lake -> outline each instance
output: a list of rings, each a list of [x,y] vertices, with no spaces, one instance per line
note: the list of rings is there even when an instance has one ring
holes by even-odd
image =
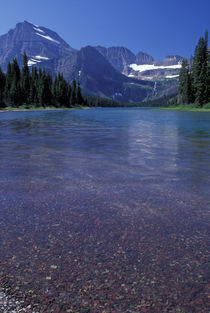
[[[124,108],[94,108],[85,110],[42,111],[30,112],[10,112],[0,114],[0,284],[6,292],[22,302],[24,307],[28,306],[27,312],[89,312],[112,313],[139,312],[206,313],[208,305],[207,296],[209,237],[210,179],[210,113],[165,111],[148,109]]]

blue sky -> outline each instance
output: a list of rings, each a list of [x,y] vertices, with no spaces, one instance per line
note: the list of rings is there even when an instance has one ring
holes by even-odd
[[[10,29],[15,27],[16,23],[26,20],[38,25],[48,27],[55,31],[74,48],[78,49],[86,45],[119,46],[125,46],[135,53],[142,51],[152,55],[155,59],[159,60],[163,59],[166,55],[177,54],[185,57],[189,57],[194,53],[194,49],[199,37],[203,36],[206,29],[210,30],[210,0],[166,0],[58,0],[0,0],[0,35],[4,34]]]

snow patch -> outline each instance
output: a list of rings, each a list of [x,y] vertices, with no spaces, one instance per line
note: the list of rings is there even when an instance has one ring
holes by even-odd
[[[34,58],[42,60],[49,60],[49,58],[47,57],[45,57],[37,55],[37,56],[34,57]]]
[[[60,44],[60,42],[56,40],[55,41],[52,37],[43,35],[39,33],[36,33],[37,35],[42,37],[46,39],[56,43],[59,44]]]
[[[37,64],[37,63],[41,62],[41,61],[33,59],[32,57],[29,61],[28,59],[28,65],[29,67]]]
[[[166,78],[175,78],[179,77],[179,75],[167,75]]]
[[[37,28],[40,27],[38,25],[34,24],[33,23],[29,21],[24,21],[32,25]]]
[[[28,61],[28,66],[32,66],[37,64],[38,63],[39,63],[44,60],[49,60],[49,58],[47,57],[45,57],[37,55],[38,56],[35,56],[31,57]]]
[[[29,67],[34,65],[38,63],[32,60],[28,60],[28,65]]]
[[[44,31],[39,28],[35,27],[33,27],[34,30],[39,32],[44,33]]]
[[[140,65],[134,64],[130,64],[129,67],[131,68],[135,71],[139,72],[143,72],[148,70],[165,69],[177,69],[181,68],[181,64],[172,65],[164,66],[157,66],[153,64],[146,64]]]
[[[45,57],[37,55],[38,56],[35,56],[31,57],[28,61],[28,66],[32,66],[37,64],[38,63],[42,62],[44,60],[49,60],[49,58],[47,57]]]
[[[42,62],[33,58],[31,58],[32,61],[37,62]]]

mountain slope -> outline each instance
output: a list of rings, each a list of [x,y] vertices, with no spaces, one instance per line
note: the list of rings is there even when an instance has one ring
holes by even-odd
[[[43,60],[62,57],[71,54],[76,51],[68,45],[58,34],[44,27],[40,27],[26,21],[22,23],[18,23],[14,29],[10,30],[7,34],[0,36],[0,64],[3,70],[6,71],[7,65],[15,56],[20,64],[22,61],[22,57],[25,51],[29,58],[29,65],[32,65],[40,63]]]
[[[153,64],[154,62],[154,61],[153,57],[143,52],[140,52],[136,55],[134,63],[139,64],[137,65],[144,64]]]
[[[174,78],[178,76],[181,67],[181,63],[183,58],[180,56],[168,56],[162,61],[154,61],[153,57],[143,52],[140,52],[135,56],[131,51],[124,47],[115,47],[107,48],[98,46],[94,48],[96,48],[107,60],[113,67],[122,73],[130,77],[141,79],[165,79]]]
[[[76,53],[63,58],[41,63],[45,68],[52,73],[63,73],[64,77],[69,81],[73,79],[79,80],[86,94],[92,95],[95,94],[124,101],[140,101],[151,94],[153,89],[154,83],[131,79],[117,71],[94,47],[86,46]]]
[[[95,48],[107,59],[112,66],[120,72],[124,74],[128,74],[127,68],[128,70],[128,64],[134,63],[135,61],[135,55],[128,49],[124,47],[113,47],[107,48],[100,46],[96,46]]]
[[[78,51],[69,46],[57,33],[47,28],[30,23],[30,22],[17,23],[15,28],[11,30],[6,34],[0,37],[0,65],[4,72],[6,71],[8,62],[13,60],[16,57],[20,66],[22,65],[23,55],[25,51],[29,59],[28,63],[29,67],[36,66],[44,68],[54,76],[59,72],[63,73],[64,77],[69,81],[75,78],[80,81],[83,90],[86,94],[107,97],[127,102],[131,101],[139,102],[145,99],[171,93],[172,91],[176,90],[177,81],[173,79],[170,83],[168,78],[178,75],[181,61],[181,57],[177,56],[168,56],[164,61],[160,62],[156,61],[149,55],[140,51],[136,56],[128,49],[124,47],[113,47],[107,48],[99,46],[95,47],[88,46]],[[164,82],[148,81],[155,78],[156,79],[164,78]]]

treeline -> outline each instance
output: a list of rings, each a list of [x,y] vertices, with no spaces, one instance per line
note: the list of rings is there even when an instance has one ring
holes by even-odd
[[[208,33],[206,30],[205,37],[200,38],[197,45],[195,49],[194,57],[189,62],[185,59],[183,59],[182,66],[180,72],[179,78],[178,95],[178,104],[194,104],[201,107],[206,103],[210,102],[210,52],[208,48]]]
[[[73,80],[72,84],[70,84],[64,79],[63,75],[59,74],[53,79],[50,74],[41,69],[37,70],[34,66],[31,71],[29,70],[27,57],[24,53],[23,66],[21,70],[16,59],[8,63],[7,71],[5,75],[0,68],[0,107],[12,107],[17,108],[23,105],[27,107],[46,107],[50,106],[57,107],[71,107],[87,105],[87,100],[85,100],[81,92],[80,84]]]
[[[93,97],[89,96],[85,98],[86,100],[87,105],[90,107],[135,107],[168,107],[177,105],[177,97],[176,99],[177,94],[174,94],[165,96],[162,97],[157,99],[149,100],[137,103],[137,102],[132,103],[128,103],[118,102],[118,101],[106,98]]]
[[[151,100],[144,101],[138,104],[137,106],[142,107],[168,107],[173,106],[177,104],[177,100],[176,98],[177,94],[170,94],[172,95],[163,96],[163,97]]]
[[[85,97],[85,103],[90,107],[124,107],[128,106],[128,104],[120,102],[117,101],[112,99],[99,97],[90,96],[86,96],[88,97]]]

